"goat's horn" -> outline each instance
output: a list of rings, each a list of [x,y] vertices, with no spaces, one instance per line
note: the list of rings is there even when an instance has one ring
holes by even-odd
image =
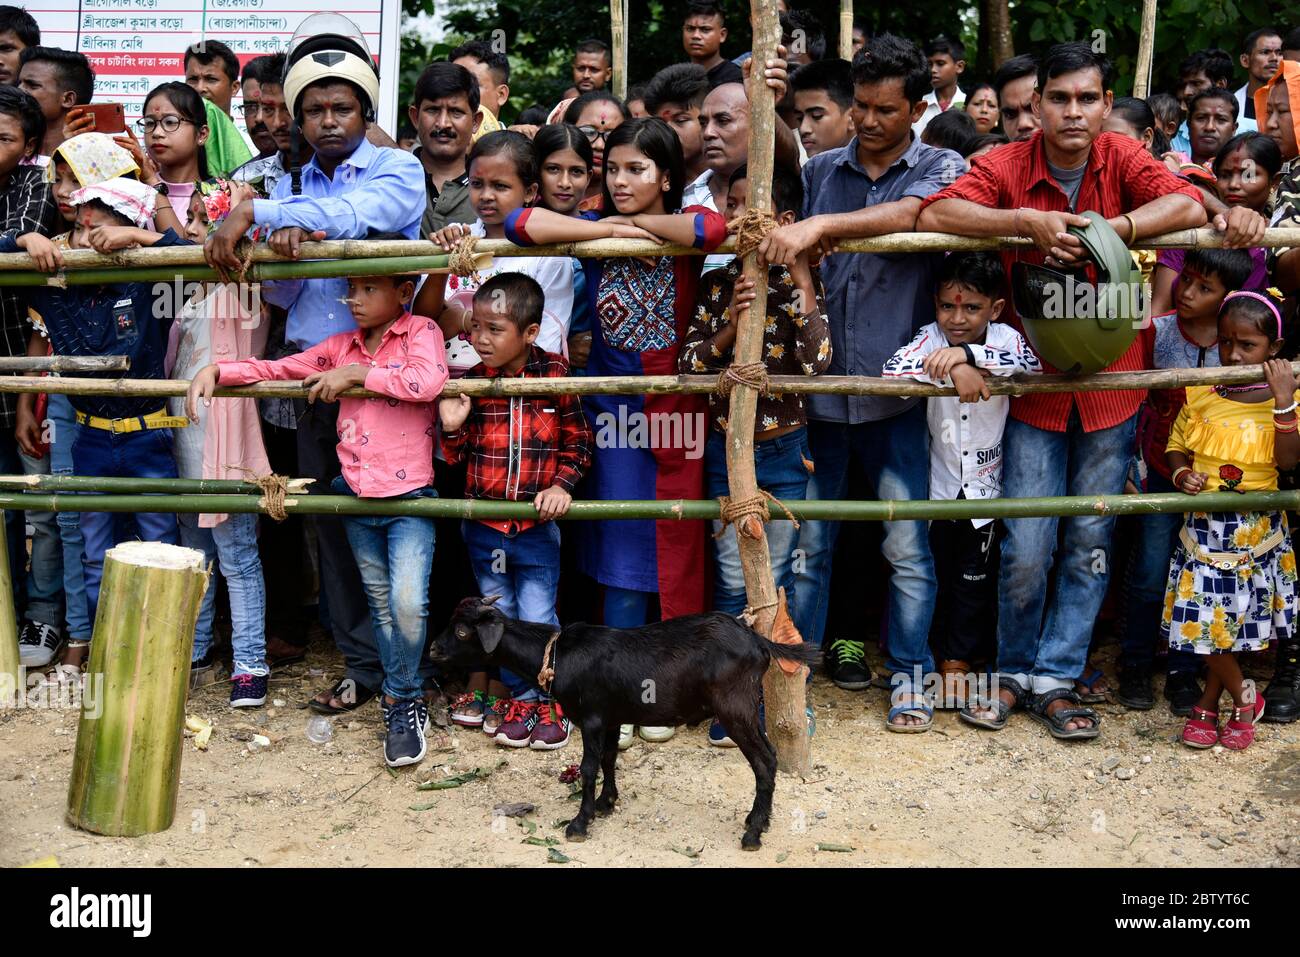
[[[498,594],[496,595],[487,596],[481,599],[481,604],[487,606],[491,606],[500,600],[502,596]]]

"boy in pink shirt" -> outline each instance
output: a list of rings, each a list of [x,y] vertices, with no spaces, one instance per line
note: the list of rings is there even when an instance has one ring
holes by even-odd
[[[217,385],[237,385],[269,380],[303,380],[311,387],[307,401],[340,402],[338,451],[342,472],[332,490],[365,498],[431,497],[435,404],[448,376],[443,335],[434,320],[410,314],[406,306],[415,294],[413,276],[348,278],[348,303],[359,328],[332,336],[304,352],[275,361],[254,359],[208,365],[193,378],[187,400],[188,415],[195,420],[200,398],[207,406]],[[382,708],[386,728],[385,761],[393,767],[419,763],[427,751],[428,709],[423,699],[420,670],[425,642],[429,579],[434,547],[434,520],[412,516],[347,516],[343,520],[367,595],[384,672]],[[339,398],[342,391],[361,386],[382,398]]]

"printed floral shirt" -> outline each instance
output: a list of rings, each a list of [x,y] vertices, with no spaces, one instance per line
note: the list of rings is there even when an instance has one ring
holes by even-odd
[[[763,355],[769,375],[817,375],[825,372],[831,364],[831,338],[825,311],[824,289],[817,269],[812,270],[816,304],[801,304],[798,288],[786,266],[769,267],[767,317],[764,330]],[[731,363],[733,349],[720,350],[715,342],[728,324],[727,312],[735,283],[742,273],[742,261],[734,260],[725,266],[709,271],[701,278],[697,305],[680,352],[679,371],[688,375],[723,370]],[[759,396],[755,421],[756,434],[787,426],[804,426],[807,420],[804,396],[799,393],[777,393]],[[713,428],[725,433],[730,400],[710,393],[710,415]]]

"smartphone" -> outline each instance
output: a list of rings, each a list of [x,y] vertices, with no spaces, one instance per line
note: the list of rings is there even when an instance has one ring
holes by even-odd
[[[93,103],[80,106],[78,108],[93,116],[95,122],[94,131],[112,135],[126,132],[124,108],[121,103]]]

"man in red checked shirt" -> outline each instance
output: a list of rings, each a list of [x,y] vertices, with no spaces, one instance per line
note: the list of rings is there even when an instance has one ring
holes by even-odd
[[[1054,46],[1040,64],[1034,108],[1042,120],[1041,131],[978,160],[969,173],[924,201],[915,228],[977,237],[1005,235],[1031,236],[1036,249],[1002,252],[1008,275],[1017,258],[1066,269],[1082,266],[1088,255],[1080,240],[1065,230],[1089,223],[1078,211],[1098,210],[1127,242],[1207,222],[1198,190],[1156,161],[1138,142],[1100,130],[1112,104],[1109,61],[1081,42]],[[967,706],[961,717],[982,728],[1001,729],[1012,710],[1027,703],[1031,714],[1059,738],[1095,738],[1100,731],[1097,712],[1083,707],[1073,683],[1086,667],[1091,631],[1106,590],[1113,517],[1090,515],[1064,518],[1063,547],[1057,552],[1058,518],[1008,519],[1000,573],[997,698]],[[1041,394],[1013,399],[1004,438],[1004,493],[1007,498],[1121,493],[1133,447],[1136,412],[1146,392],[1136,391]],[[1150,332],[1146,329],[1107,371],[1137,371],[1150,366]],[[1048,603],[1048,573],[1055,566],[1055,593]]]

